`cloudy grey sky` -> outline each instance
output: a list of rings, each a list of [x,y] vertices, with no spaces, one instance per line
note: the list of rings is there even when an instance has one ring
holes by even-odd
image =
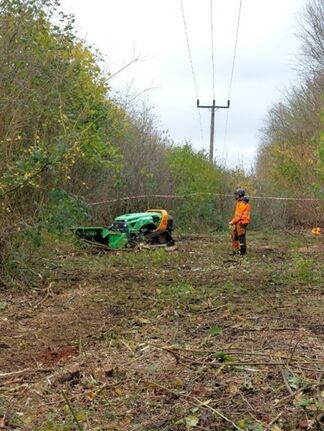
[[[111,85],[115,91],[123,92],[131,84],[134,95],[150,88],[144,95],[155,107],[162,129],[168,129],[172,138],[178,143],[189,139],[196,149],[209,149],[210,112],[206,109],[200,109],[203,136],[202,140],[198,110],[196,106],[196,95],[190,66],[182,17],[180,0],[61,0],[64,11],[74,13],[79,34],[103,53],[106,59],[106,67],[112,74],[129,62],[135,53],[143,58],[112,79]],[[243,163],[247,169],[252,165],[259,141],[258,132],[269,107],[282,97],[282,92],[298,78],[294,69],[294,55],[298,48],[298,41],[295,35],[297,15],[307,0],[243,0],[235,69],[231,97],[231,107],[228,113],[228,132],[225,140],[226,109],[216,112],[215,135],[215,156],[218,161],[229,166]],[[195,75],[201,104],[211,104],[213,96],[211,42],[210,0],[183,0]],[[215,91],[217,104],[226,104],[228,96],[238,11],[240,0],[213,0],[214,55],[215,63]]]

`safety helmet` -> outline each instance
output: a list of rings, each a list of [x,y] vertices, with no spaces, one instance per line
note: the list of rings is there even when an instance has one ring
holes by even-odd
[[[241,198],[245,196],[245,193],[244,189],[239,189],[241,188],[237,189],[234,193],[235,197]]]

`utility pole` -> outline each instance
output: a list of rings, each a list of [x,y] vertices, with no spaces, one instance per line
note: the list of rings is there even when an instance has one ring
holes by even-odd
[[[199,99],[197,99],[197,107],[200,108],[208,108],[211,112],[211,116],[210,137],[210,142],[209,159],[212,163],[213,162],[214,154],[214,132],[215,112],[216,110],[224,108],[227,109],[230,107],[230,100],[227,101],[227,106],[219,106],[215,104],[215,99],[213,99],[213,104],[210,106],[201,106],[199,103]]]

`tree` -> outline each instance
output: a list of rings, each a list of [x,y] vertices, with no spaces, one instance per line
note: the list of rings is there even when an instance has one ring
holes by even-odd
[[[312,0],[307,2],[300,19],[298,32],[297,35],[301,42],[300,53],[298,57],[300,61],[300,68],[304,73],[321,74],[324,72],[324,4],[322,0]]]
[[[71,178],[71,169],[77,161],[84,160],[87,165],[94,163],[98,166],[110,167],[116,153],[113,144],[116,114],[118,110],[106,97],[108,89],[105,79],[101,74],[97,58],[84,43],[76,38],[73,31],[73,18],[58,11],[59,2],[55,0],[1,0],[0,5],[0,55],[3,60],[0,66],[0,134],[2,158],[0,164],[0,190],[3,196],[23,188],[35,189],[41,186],[49,188],[65,185]],[[59,24],[53,24],[55,14],[59,15]]]
[[[324,5],[320,0],[312,0],[307,3],[300,21],[298,37],[301,41],[301,51],[298,57],[303,78],[300,84],[294,86],[285,94],[285,98],[270,109],[265,120],[265,124],[261,132],[261,143],[258,151],[256,171],[258,184],[262,192],[280,195],[300,197],[319,196],[320,186],[323,180],[322,171],[323,152],[322,148],[324,97]],[[319,213],[314,203],[312,209],[310,204],[306,207],[296,203],[286,214],[287,218],[297,222],[303,222],[307,219],[311,222],[318,222]]]
[[[34,232],[38,244],[42,230],[50,228],[50,224],[57,223],[61,229],[63,212],[66,226],[85,214],[76,203],[86,196],[85,178],[94,172],[98,173],[115,169],[118,154],[115,144],[120,132],[120,120],[123,116],[121,110],[107,98],[109,88],[99,66],[100,57],[75,35],[73,17],[60,12],[58,0],[0,0],[0,210],[1,214],[0,231],[1,236],[0,251],[6,257],[11,241],[15,243],[11,250],[17,249],[16,237],[20,238],[20,252],[25,238],[26,247],[31,247],[33,242],[25,234]],[[77,198],[74,191],[81,192]]]

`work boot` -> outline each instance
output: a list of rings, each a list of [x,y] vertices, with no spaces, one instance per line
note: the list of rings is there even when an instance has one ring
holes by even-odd
[[[240,255],[242,256],[246,254],[246,246],[244,245],[245,246],[241,246],[239,252]]]
[[[241,255],[245,255],[246,253],[246,242],[245,237],[239,237],[239,254]]]

